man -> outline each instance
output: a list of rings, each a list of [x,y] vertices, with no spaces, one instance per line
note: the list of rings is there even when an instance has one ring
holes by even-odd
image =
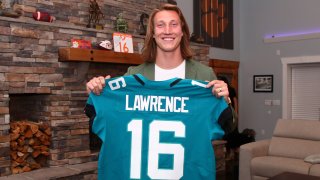
[[[133,82],[136,78],[142,84],[154,83],[148,80],[158,81],[165,86],[158,86],[157,90],[166,87],[167,80],[175,78],[200,80],[205,81],[210,81],[205,87],[212,88],[207,94],[212,92],[215,96],[227,99],[229,94],[227,84],[217,79],[211,68],[191,59],[192,53],[189,43],[190,36],[187,24],[180,9],[176,6],[167,4],[158,9],[154,10],[149,19],[148,27],[145,40],[145,46],[143,50],[143,56],[145,63],[135,67],[130,67],[125,75],[134,75],[135,79],[132,76],[110,80],[114,83],[108,83],[106,88],[105,79],[110,79],[109,75],[105,77],[95,77],[88,82],[86,87],[88,93],[92,92],[98,95],[105,90],[104,100],[95,96],[90,95],[90,100],[96,101],[98,98],[100,103],[91,103],[89,106],[96,104],[101,105],[97,111],[105,115],[111,113],[100,104],[110,102],[114,104],[122,102],[121,98],[113,99],[109,85],[114,84],[118,84],[118,81],[125,82],[124,79]],[[191,127],[194,133],[187,138],[195,138],[194,141],[186,141],[190,146],[185,151],[188,161],[179,165],[183,157],[168,163],[177,166],[169,167],[162,167],[162,165],[153,162],[161,159],[166,155],[171,154],[172,158],[167,159],[174,159],[184,155],[184,147],[180,146],[180,142],[168,145],[178,146],[172,149],[158,146],[151,151],[143,154],[145,156],[149,155],[148,164],[153,164],[152,168],[148,167],[147,175],[151,175],[156,179],[184,179],[214,179],[214,159],[210,140],[207,135],[216,133],[221,135],[222,131],[217,123],[217,116],[224,117],[218,121],[224,130],[228,130],[228,128],[224,128],[225,122],[232,120],[232,116],[225,103],[218,108],[209,110],[209,106],[197,106],[198,100],[192,101],[192,106],[196,109],[207,112],[193,115],[196,116],[207,114],[215,114],[215,121],[208,118],[201,118],[197,125],[203,128]],[[120,147],[111,145],[110,140],[115,144],[114,139],[119,137],[111,136],[116,134],[122,138],[125,130],[132,132],[132,136],[137,136],[136,131],[139,130],[139,135],[145,135],[148,133],[159,135],[160,133],[154,129],[161,128],[169,128],[171,132],[175,126],[168,124],[172,121],[165,121],[163,126],[153,126],[153,121],[150,125],[150,131],[145,132],[144,128],[140,129],[140,123],[145,123],[145,121],[135,119],[128,124],[128,129],[123,130],[116,128],[109,128],[108,132],[116,130],[116,133],[110,135],[106,135],[104,129],[111,118],[102,119],[100,115],[94,126],[95,131],[99,133],[100,137],[109,139],[104,141],[109,146],[109,150],[113,150]],[[130,176],[136,179],[145,178],[141,174],[146,174],[145,168],[141,169],[140,157],[131,162],[130,171]],[[120,177],[124,176],[129,172],[118,170],[110,171],[113,167],[109,167],[109,173],[105,173],[100,168],[99,177],[112,176],[116,174]],[[131,148],[131,154],[137,154],[140,156],[140,150],[136,148]],[[103,166],[107,158],[102,155],[99,161]],[[179,125],[189,127],[194,125],[183,124],[188,122],[195,123],[192,121],[186,121]],[[191,155],[188,153],[191,148],[193,152],[199,152]],[[211,100],[210,103],[216,104],[219,100]],[[159,173],[164,169],[165,172],[170,171],[175,173]],[[126,120],[122,119],[121,121],[117,120],[116,123],[122,123]],[[121,154],[122,160],[129,157]],[[167,92],[174,92],[174,89],[167,89]],[[136,141],[132,141],[131,146],[137,144]],[[155,145],[150,142],[149,149]],[[124,116],[126,112],[121,112],[120,116]],[[200,119],[197,117],[192,117],[193,120]],[[177,150],[180,153],[170,153]],[[126,108],[132,110],[131,105]],[[149,113],[140,113],[144,115],[149,115]],[[162,140],[155,141],[162,144]],[[128,95],[127,101],[132,97]],[[190,88],[187,92],[193,92]],[[128,94],[133,93],[129,89]],[[115,163],[121,161],[118,158]],[[161,123],[155,120],[154,123]],[[166,153],[159,153],[163,150]],[[154,159],[154,152],[157,152]],[[125,139],[123,144],[127,144]],[[203,147],[202,141],[206,145]],[[107,149],[102,149],[102,151],[107,151]],[[117,154],[123,152],[119,150]],[[205,157],[199,159],[198,156]],[[147,161],[143,161],[144,166]],[[139,153],[133,153],[137,150]],[[165,96],[172,97],[175,95]],[[225,109],[222,113],[221,109]],[[135,118],[139,115],[135,114]],[[211,125],[207,125],[208,121]],[[115,127],[113,123],[111,127]],[[161,170],[157,169],[161,166]],[[105,97],[108,96],[108,101]],[[136,99],[130,102],[135,102]],[[195,145],[200,142],[200,145]],[[191,107],[186,105],[185,107]],[[130,156],[131,158],[136,156]]]
[[[169,79],[174,77],[210,81],[206,87],[212,87],[212,93],[219,97],[224,97],[227,101],[229,94],[227,84],[217,79],[211,68],[191,59],[192,57],[192,51],[189,45],[190,34],[188,26],[181,11],[177,6],[167,4],[156,10],[150,15],[145,42],[145,46],[143,50],[143,56],[145,63],[135,67],[130,67],[125,75],[140,73],[151,80],[156,80],[156,81]],[[96,77],[92,79],[86,84],[87,92],[92,92],[99,95],[105,85],[105,78],[110,78],[109,75],[105,77]]]
[[[210,81],[207,85],[207,89],[212,87],[212,92],[215,96],[224,98],[228,104],[232,103],[229,97],[228,85],[223,80],[218,80],[211,68],[191,59],[192,57],[192,50],[190,46],[190,35],[187,23],[181,11],[176,5],[166,4],[161,7],[153,11],[149,19],[147,33],[145,38],[145,42],[142,54],[145,63],[138,66],[130,67],[125,75],[137,74],[141,74],[150,80],[160,81],[178,77],[176,78]],[[99,95],[105,86],[105,79],[109,79],[111,76],[109,75],[105,77],[101,76],[93,78],[85,85],[88,93],[92,92],[97,95]],[[219,123],[225,132],[227,134],[235,129],[235,122],[232,116],[232,108],[228,108],[223,113],[221,118],[219,119]]]

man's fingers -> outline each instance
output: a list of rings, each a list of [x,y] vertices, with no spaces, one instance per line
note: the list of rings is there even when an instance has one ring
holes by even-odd
[[[207,85],[206,87],[208,88],[214,86],[215,87],[219,86],[220,88],[219,83],[220,85],[220,80],[212,80],[214,81],[210,81]]]
[[[210,87],[214,87],[212,88],[212,92],[215,96],[219,97],[223,96],[227,96],[229,95],[228,88],[227,84],[224,82],[220,80],[213,80],[208,83],[206,87],[208,88]]]
[[[86,85],[86,89],[88,94],[91,92],[92,92],[97,95],[100,95],[102,91],[105,86],[105,79],[108,79],[112,77],[109,75],[105,77],[101,76],[97,77],[95,77],[89,81]]]
[[[218,94],[223,94],[224,88],[222,87],[218,87],[214,88],[214,90],[215,94],[220,95]]]
[[[105,78],[101,76],[99,77],[98,78],[100,82],[98,82],[96,83],[102,86],[100,87],[105,87]]]
[[[93,93],[97,95],[100,95],[101,90],[98,89],[98,88],[94,88],[96,89],[93,89]]]
[[[101,89],[105,86],[104,81],[105,81],[103,77],[100,77],[96,78],[93,85],[94,85],[96,91],[97,90],[103,90]]]
[[[91,83],[89,81],[86,85],[86,88],[87,94],[91,94],[89,93],[94,89]]]

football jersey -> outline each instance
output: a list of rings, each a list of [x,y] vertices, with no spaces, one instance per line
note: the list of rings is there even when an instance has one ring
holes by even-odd
[[[227,108],[227,105],[223,98],[216,98],[212,93],[212,88],[205,88],[206,82],[187,79],[181,79],[175,78],[164,81],[152,81],[139,74],[106,79],[106,86],[99,96],[91,93],[87,101],[87,105],[94,107],[96,114],[94,119],[92,128],[93,132],[99,136],[103,142],[100,150],[98,164],[98,180],[154,179],[178,179],[191,180],[206,179],[210,180],[215,179],[215,158],[211,142],[212,140],[219,139],[225,134],[218,123],[218,119],[223,110]]]

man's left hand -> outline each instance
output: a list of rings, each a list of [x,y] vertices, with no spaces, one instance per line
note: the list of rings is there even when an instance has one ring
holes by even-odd
[[[228,99],[229,95],[228,86],[224,81],[220,80],[214,80],[210,82],[209,82],[206,87],[208,88],[213,87],[212,89],[212,93],[217,97],[222,97],[222,96],[226,99]]]

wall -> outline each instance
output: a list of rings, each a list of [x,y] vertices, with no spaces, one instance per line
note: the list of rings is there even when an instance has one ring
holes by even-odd
[[[240,70],[239,74],[240,100],[240,128],[250,127],[257,131],[257,139],[263,139],[271,137],[276,122],[282,115],[282,70],[281,57],[290,57],[314,55],[319,55],[319,47],[320,39],[316,39],[293,41],[274,43],[264,43],[263,39],[266,35],[314,31],[320,29],[319,23],[320,12],[317,10],[320,5],[320,1],[316,0],[308,0],[304,1],[296,0],[270,0],[266,1],[246,0],[242,0],[240,6]],[[274,93],[253,93],[252,87],[253,85],[253,74],[274,74]],[[264,100],[281,100],[281,106],[268,106],[264,105]],[[277,50],[281,54],[277,56]]]

